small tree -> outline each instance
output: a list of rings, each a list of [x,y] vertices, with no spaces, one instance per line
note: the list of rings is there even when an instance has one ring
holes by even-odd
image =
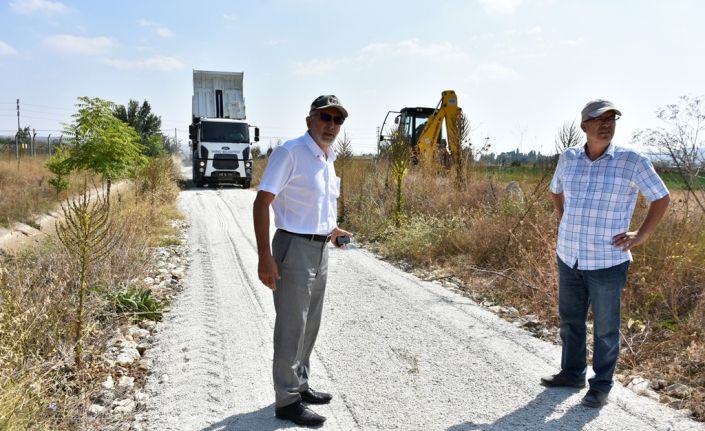
[[[67,148],[63,147],[58,147],[52,157],[46,161],[46,165],[50,172],[54,174],[53,178],[49,179],[49,183],[53,186],[57,193],[57,198],[62,191],[66,191],[69,187],[69,183],[67,178],[70,174],[72,170],[69,161],[71,154]]]
[[[340,205],[340,211],[339,222],[342,223],[346,220],[345,207],[345,201],[343,191],[347,171],[352,161],[353,156],[352,143],[346,132],[343,132],[343,136],[337,140],[335,145],[336,159],[337,164],[340,168],[339,173],[341,179],[340,190],[340,195],[338,201]]]
[[[115,117],[112,112],[113,103],[97,98],[80,97],[78,106],[79,110],[73,116],[74,122],[67,127],[67,132],[74,136],[74,145],[67,163],[71,170],[87,170],[101,175],[107,186],[108,205],[112,181],[130,175],[136,167],[144,163],[145,159],[140,148],[139,137],[135,130]]]
[[[702,135],[705,130],[705,96],[694,97],[688,96],[681,96],[678,103],[659,108],[656,112],[656,117],[667,125],[653,129],[639,130],[633,134],[632,140],[653,149],[657,154],[666,158],[685,185],[687,192],[687,196],[692,196],[699,208],[705,213],[705,140]]]
[[[556,152],[560,154],[568,148],[584,145],[585,141],[584,135],[578,124],[577,126],[574,121],[570,123],[565,122],[558,131],[555,141]]]
[[[88,287],[88,277],[93,264],[106,257],[109,253],[115,241],[115,230],[111,228],[107,197],[97,197],[91,201],[88,195],[87,187],[84,183],[84,188],[82,196],[62,206],[64,220],[57,223],[56,230],[59,239],[72,259],[71,260],[75,267],[78,302],[76,309],[76,318],[74,334],[76,343],[74,349],[77,368],[81,368],[84,327],[85,304]]]
[[[261,148],[257,145],[252,145],[251,150],[251,157],[254,159],[258,159],[262,157],[262,152]]]
[[[403,125],[400,125],[391,132],[386,149],[386,154],[389,156],[392,178],[395,184],[395,204],[393,212],[393,218],[396,226],[400,226],[403,218],[402,197],[402,183],[411,163],[412,150],[408,138],[404,132]]]
[[[464,160],[464,148],[471,148],[470,137],[470,133],[471,129],[469,120],[466,114],[460,112],[458,116],[451,121],[449,125],[453,130],[448,132],[450,142],[451,134],[457,141],[457,148],[455,148],[451,145],[450,151],[452,158],[452,162],[455,168],[456,183],[456,187],[460,189],[466,182],[464,165],[466,165],[466,160]],[[469,155],[473,155],[471,151]]]

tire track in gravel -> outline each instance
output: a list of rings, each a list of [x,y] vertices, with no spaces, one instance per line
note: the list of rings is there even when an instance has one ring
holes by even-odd
[[[184,426],[207,424],[211,418],[223,416],[225,410],[226,388],[224,384],[227,380],[228,366],[222,359],[224,339],[220,323],[222,316],[218,313],[219,292],[210,258],[209,243],[200,228],[189,236],[197,244],[193,251],[190,271],[191,279],[199,281],[189,283],[189,288],[173,303],[172,312],[159,330],[158,343],[152,354],[156,355],[154,371],[146,385],[149,392],[154,395],[152,404],[159,401],[161,412],[150,422],[150,428],[156,430],[185,429]],[[206,208],[200,201],[198,207],[202,210]]]

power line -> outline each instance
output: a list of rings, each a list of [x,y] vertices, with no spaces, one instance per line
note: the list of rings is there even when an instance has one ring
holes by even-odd
[[[27,103],[23,103],[24,106],[31,106],[44,108],[56,110],[61,110],[65,111],[74,112],[75,110],[76,109],[72,109],[60,107],[56,107],[45,105]]]

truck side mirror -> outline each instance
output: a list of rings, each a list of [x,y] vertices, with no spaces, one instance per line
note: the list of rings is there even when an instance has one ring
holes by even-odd
[[[255,135],[254,140],[255,142],[259,142],[260,139],[259,134],[259,128],[257,127],[255,127]]]
[[[189,139],[193,141],[196,141],[197,135],[197,128],[193,125],[189,125]]]
[[[402,115],[397,115],[395,118],[394,122],[395,124],[399,124],[401,116]]]

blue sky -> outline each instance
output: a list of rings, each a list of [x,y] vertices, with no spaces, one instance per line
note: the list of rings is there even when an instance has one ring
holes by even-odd
[[[260,127],[264,148],[277,138],[286,139],[300,135],[305,129],[304,119],[311,101],[319,94],[336,93],[351,114],[344,127],[357,153],[373,152],[376,147],[375,131],[388,111],[407,106],[436,106],[444,89],[456,90],[460,105],[471,121],[473,141],[479,143],[488,136],[494,152],[531,149],[552,154],[556,132],[564,122],[577,121],[580,109],[591,98],[606,98],[614,101],[624,114],[618,125],[615,141],[629,146],[633,130],[657,126],[654,111],[659,107],[676,101],[680,95],[705,95],[705,58],[701,45],[705,37],[705,2],[694,0],[470,0],[402,1],[244,0],[188,2],[179,0],[105,1],[10,0],[0,3],[0,134],[12,134],[17,126],[15,99],[21,100],[21,125],[56,134],[69,119],[78,96],[100,97],[124,105],[131,99],[148,100],[168,132],[185,140],[190,117],[192,87],[191,69],[243,71],[248,120]]]

